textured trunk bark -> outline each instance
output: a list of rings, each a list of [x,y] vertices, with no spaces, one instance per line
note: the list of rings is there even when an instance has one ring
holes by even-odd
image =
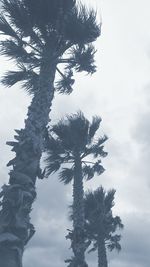
[[[75,158],[75,170],[74,175],[73,194],[73,236],[72,247],[74,254],[75,258],[75,262],[74,266],[79,267],[83,267],[88,266],[85,261],[85,245],[84,226],[84,205],[83,198],[84,196],[83,183],[82,168],[80,156],[77,152]]]
[[[36,178],[41,176],[40,166],[39,166],[42,153],[44,133],[49,119],[49,114],[54,92],[53,82],[54,82],[56,66],[49,63],[42,63],[41,68],[39,82],[39,86],[28,110],[28,116],[25,122],[25,128],[19,131],[17,129],[17,134],[15,137],[16,141],[7,143],[13,147],[12,151],[16,152],[16,157],[9,162],[8,166],[14,166],[10,172],[9,185],[4,185],[0,194],[2,201],[0,215],[0,266],[5,267],[22,267],[22,255],[25,246],[34,233],[35,232],[34,227],[30,222],[30,216],[31,208],[36,196],[35,186]]]
[[[8,267],[12,266],[10,267],[22,267],[22,254],[21,256],[15,248],[14,251],[11,247],[7,247],[7,245],[5,248],[1,248],[0,253],[0,264],[1,264],[0,266]]]
[[[99,234],[98,241],[98,267],[108,267],[107,259],[106,250],[104,238],[100,235]]]

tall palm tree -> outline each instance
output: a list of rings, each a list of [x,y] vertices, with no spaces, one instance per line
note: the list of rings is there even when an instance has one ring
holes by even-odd
[[[112,208],[114,205],[114,200],[115,190],[111,190],[107,192],[101,187],[94,191],[95,192],[90,191],[85,194],[84,202],[85,210],[85,218],[86,222],[85,226],[87,238],[93,246],[88,252],[97,251],[98,253],[98,267],[107,267],[108,265],[107,260],[106,249],[111,251],[114,249],[120,251],[121,247],[120,243],[121,235],[116,233],[117,230],[123,228],[123,225],[119,216],[113,216],[112,212]]]
[[[83,178],[86,178],[88,180],[92,179],[95,173],[99,175],[103,173],[104,169],[101,164],[100,157],[104,157],[108,154],[103,151],[103,144],[107,138],[106,136],[95,139],[95,135],[100,125],[101,119],[98,117],[94,117],[91,123],[84,117],[83,113],[80,112],[76,114],[69,116],[65,119],[60,120],[57,124],[52,126],[50,130],[49,135],[47,139],[47,152],[48,154],[46,160],[47,172],[47,176],[59,170],[59,180],[66,184],[70,183],[73,179],[73,223],[72,242],[71,247],[75,256],[70,260],[66,260],[71,264],[68,266],[80,267],[84,267],[86,266],[84,254],[86,247],[85,241],[84,224],[84,203],[83,201],[84,197]],[[94,159],[89,160],[93,155]],[[64,165],[67,164],[67,167]]]
[[[45,129],[48,122],[50,109],[54,95],[54,91],[57,90],[61,93],[71,93],[74,81],[73,76],[73,70],[78,72],[85,71],[92,74],[96,69],[94,63],[94,56],[95,50],[92,44],[100,34],[100,26],[96,21],[96,14],[92,9],[88,10],[83,4],[76,4],[76,0],[1,0],[2,4],[0,18],[0,33],[3,37],[0,42],[0,53],[12,60],[16,63],[16,69],[7,72],[3,77],[2,82],[5,86],[10,87],[18,82],[22,82],[22,87],[26,89],[32,96],[32,101],[25,122],[25,128],[20,130],[16,130],[15,141],[6,143],[12,147],[12,151],[16,152],[16,157],[9,162],[7,166],[12,166],[10,173],[9,184],[3,186],[0,196],[2,198],[0,216],[0,266],[9,266],[13,267],[20,266],[23,251],[25,246],[35,231],[33,226],[30,222],[30,213],[32,204],[36,196],[35,187],[36,177],[43,178],[44,174],[42,174],[39,164],[42,152]],[[56,82],[55,77],[56,71],[61,76],[60,80]],[[64,68],[59,68],[60,64],[63,64]]]

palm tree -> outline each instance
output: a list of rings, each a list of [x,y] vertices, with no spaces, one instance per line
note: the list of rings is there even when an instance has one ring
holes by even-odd
[[[88,180],[92,179],[95,173],[99,175],[103,173],[104,169],[101,164],[100,157],[104,157],[108,154],[103,151],[103,144],[107,138],[106,136],[94,139],[96,133],[99,128],[101,120],[99,117],[94,117],[91,123],[84,117],[83,113],[79,112],[77,114],[69,116],[65,119],[60,120],[59,122],[51,127],[47,141],[47,152],[48,154],[46,160],[47,176],[59,170],[59,180],[65,184],[70,183],[73,179],[73,223],[72,242],[71,247],[73,251],[74,255],[73,259],[65,261],[70,263],[69,267],[70,266],[79,267],[84,267],[86,266],[84,254],[86,247],[85,241],[84,224],[84,205],[83,198],[84,200],[83,178],[85,178]],[[87,160],[91,156],[95,157],[93,159],[98,158],[97,161],[93,160]],[[64,165],[67,164],[67,167]]]
[[[88,252],[97,251],[98,253],[98,267],[107,267],[108,265],[107,261],[106,248],[111,251],[114,249],[120,251],[121,247],[120,243],[121,235],[115,234],[116,230],[124,228],[119,216],[113,216],[112,212],[112,208],[114,205],[114,200],[115,190],[111,190],[107,192],[102,187],[97,188],[94,192],[90,191],[85,194],[84,202],[85,210],[85,218],[86,222],[85,224],[86,234],[87,238],[93,246]]]
[[[15,141],[6,143],[12,147],[12,151],[16,153],[16,157],[7,164],[12,167],[10,174],[9,184],[3,186],[0,196],[2,198],[0,216],[0,265],[4,267],[7,266],[15,267],[21,265],[22,254],[25,246],[35,231],[33,226],[30,222],[30,213],[33,202],[36,196],[35,187],[36,177],[43,178],[44,174],[41,171],[39,165],[43,147],[43,143],[46,126],[49,120],[49,114],[55,90],[61,93],[71,93],[74,81],[73,76],[73,70],[78,72],[85,71],[91,74],[95,72],[94,58],[95,50],[92,44],[100,34],[100,26],[96,21],[96,11],[88,10],[83,4],[76,4],[76,0],[1,0],[0,29],[0,33],[3,37],[0,42],[0,53],[5,56],[14,61],[16,65],[16,69],[7,72],[2,79],[2,83],[8,87],[12,86],[18,82],[22,82],[22,87],[26,89],[32,96],[32,101],[25,122],[25,128],[20,130],[16,130]],[[55,81],[55,76],[56,72],[62,77],[59,81]],[[16,255],[18,260],[20,265],[17,264]]]

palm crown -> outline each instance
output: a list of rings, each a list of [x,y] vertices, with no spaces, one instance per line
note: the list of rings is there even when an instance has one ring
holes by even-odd
[[[112,211],[112,209],[114,205],[114,200],[115,190],[111,190],[107,192],[102,188],[104,187],[99,187],[98,189],[93,192],[91,191],[87,192],[85,195],[84,201],[85,211],[86,229],[87,235],[89,239],[93,244],[93,248],[89,252],[97,250],[99,234],[104,240],[106,246],[110,251],[114,249],[120,250],[121,246],[119,242],[122,236],[115,233],[117,229],[122,229],[123,225],[119,216],[113,216]]]
[[[79,113],[67,117],[67,120],[63,119],[58,122],[58,124],[52,126],[50,130],[49,135],[47,139],[47,147],[48,155],[46,160],[47,164],[47,176],[54,172],[58,171],[62,164],[63,165],[62,169],[59,174],[59,179],[66,184],[70,182],[74,175],[74,162],[76,153],[78,153],[82,163],[82,170],[83,176],[89,180],[93,177],[95,173],[100,174],[104,171],[104,168],[102,167],[100,157],[104,157],[108,154],[103,151],[103,143],[107,140],[107,136],[100,137],[96,139],[94,138],[96,133],[99,128],[101,120],[99,117],[94,117],[91,123],[84,117],[83,113],[79,112]],[[99,160],[87,161],[87,156],[93,156],[94,159],[97,158]],[[68,167],[63,167],[65,163],[72,165]]]
[[[8,71],[2,80],[3,84],[7,86],[11,86],[20,81],[23,81],[23,87],[30,93],[34,93],[37,88],[38,84],[41,63],[50,60],[57,64],[63,63],[65,67],[63,73],[57,66],[57,70],[61,78],[56,85],[56,89],[61,93],[70,93],[74,82],[73,75],[73,69],[79,72],[84,71],[91,73],[95,72],[94,57],[95,50],[91,43],[100,35],[100,25],[97,24],[96,19],[96,13],[92,10],[87,10],[83,4],[76,4],[75,0],[8,0],[2,0],[2,12],[0,16],[0,33],[6,37],[6,39],[0,42],[0,53],[16,61],[17,69],[16,71]]]

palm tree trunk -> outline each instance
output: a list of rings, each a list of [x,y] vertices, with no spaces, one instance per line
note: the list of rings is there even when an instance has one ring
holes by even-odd
[[[107,259],[106,250],[104,238],[99,234],[98,241],[97,240],[98,244],[98,267],[108,267]]]
[[[54,91],[53,82],[54,82],[56,66],[51,63],[46,62],[46,63],[41,64],[41,68],[39,82],[39,86],[36,90],[35,95],[28,110],[28,116],[25,122],[25,128],[18,131],[15,137],[16,141],[7,143],[13,147],[12,150],[16,153],[16,157],[8,163],[8,166],[14,166],[10,172],[9,184],[3,186],[0,196],[2,199],[0,215],[0,266],[5,267],[22,267],[22,256],[25,246],[34,233],[35,232],[34,227],[30,222],[30,216],[31,208],[36,196],[35,186],[36,178],[41,176],[40,166],[39,166],[42,153],[44,134],[49,118],[50,107],[54,96]]]
[[[0,262],[1,266],[8,267],[17,267],[15,266],[19,267],[22,267],[22,256],[18,250],[14,248],[14,249],[11,248],[6,245],[4,249],[4,247],[0,249]]]
[[[75,158],[75,170],[74,175],[73,194],[73,235],[72,248],[74,253],[75,259],[74,258],[75,263],[74,266],[79,267],[84,267],[88,265],[85,262],[85,245],[84,226],[84,205],[83,198],[84,196],[83,183],[82,168],[80,156],[77,152]]]

